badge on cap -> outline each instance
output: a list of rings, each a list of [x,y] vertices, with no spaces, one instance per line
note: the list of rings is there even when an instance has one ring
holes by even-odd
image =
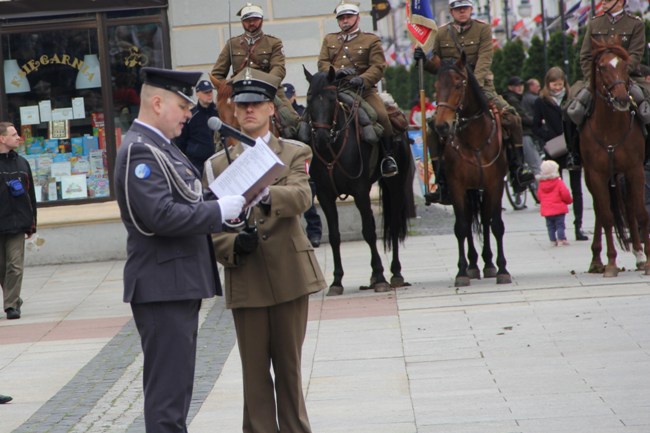
[[[137,178],[142,179],[146,179],[150,176],[151,172],[151,171],[150,167],[146,164],[145,163],[141,163],[136,166],[134,172]]]

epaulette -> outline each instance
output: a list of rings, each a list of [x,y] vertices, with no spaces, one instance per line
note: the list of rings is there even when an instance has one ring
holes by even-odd
[[[635,19],[640,20],[638,21],[643,21],[641,17],[635,14],[633,14],[628,11],[626,11],[627,16],[628,16]]]
[[[475,18],[471,19],[476,22],[478,22],[484,24],[489,24],[485,21],[480,19]]]
[[[296,146],[301,147],[307,146],[306,144],[297,140],[283,138],[279,138],[277,139],[283,143],[287,143],[292,144]]]
[[[603,14],[593,16],[591,19],[591,20],[595,20],[595,19],[604,17],[605,16],[604,12]]]
[[[221,155],[225,154],[225,149],[222,148],[222,149],[217,152],[208,158],[207,160],[210,161],[216,158],[221,156]]]
[[[281,39],[277,37],[269,34],[264,33],[264,36],[269,36],[267,37],[274,39],[279,40]]]

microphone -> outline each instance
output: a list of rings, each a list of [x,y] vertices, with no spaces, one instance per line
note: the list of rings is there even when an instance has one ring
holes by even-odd
[[[215,116],[208,118],[207,124],[210,129],[214,131],[218,131],[222,136],[234,138],[250,146],[255,146],[255,140],[238,130],[229,125],[225,124],[222,120]]]

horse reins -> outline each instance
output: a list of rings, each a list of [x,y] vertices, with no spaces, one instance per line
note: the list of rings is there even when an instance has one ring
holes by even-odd
[[[331,185],[337,196],[341,197],[337,190],[334,179],[333,172],[337,166],[344,176],[352,180],[357,179],[362,175],[364,167],[361,149],[361,144],[357,111],[359,108],[359,102],[355,100],[350,110],[349,115],[345,115],[345,111],[341,102],[337,97],[331,124],[310,121],[311,130],[313,143],[316,129],[328,129],[330,133],[330,137],[326,147],[333,159],[328,160],[317,150],[316,146],[312,146],[314,155],[326,166]],[[360,158],[360,165],[359,172],[355,175],[351,175],[338,163],[346,147],[349,135],[350,125],[354,119],[355,124],[355,132],[357,143],[357,148]],[[337,120],[340,108],[344,110],[345,120],[341,128],[337,129]],[[341,131],[345,131],[342,138],[340,147],[338,152],[333,149],[332,145],[339,139]],[[334,85],[324,86],[323,90],[338,91],[338,87]],[[348,198],[345,195],[342,199]]]
[[[608,155],[609,179],[610,187],[615,187],[614,164],[614,151],[621,143],[625,142],[632,129],[635,116],[635,111],[629,109],[630,113],[630,124],[622,138],[613,144],[607,144],[595,133],[591,125],[590,119],[586,122],[591,134],[596,142],[607,151]],[[595,94],[602,99],[614,110],[612,106],[615,100],[611,93],[612,89],[621,84],[625,85],[628,98],[629,98],[629,86],[630,80],[625,81],[620,79],[614,81],[611,85],[607,86],[603,77],[601,69],[598,64],[595,70],[599,74],[602,87],[605,90],[606,94],[602,94],[594,82]],[[606,50],[599,54],[596,60],[596,63],[601,56],[612,51]]]
[[[476,163],[461,152],[460,145],[454,142],[453,134],[449,144],[450,146],[457,151],[460,156],[467,162],[481,168],[486,168],[491,166],[497,161],[501,154],[502,146],[500,134],[500,122],[497,121],[496,113],[492,113],[491,126],[491,131],[485,141],[474,152]],[[456,117],[456,122],[458,125],[457,131],[459,132],[466,128],[470,123],[483,117],[483,113],[480,109],[473,115],[466,117],[461,117],[460,114],[463,108],[463,104],[466,94],[468,78],[460,69],[452,66],[450,69],[458,73],[463,78],[462,95],[459,104],[455,106],[445,102],[439,102],[437,107],[442,107],[454,112]],[[493,159],[486,164],[481,164],[480,159],[481,149],[488,145],[497,130],[499,131],[498,144],[499,142],[499,151]],[[496,128],[498,122],[499,128]]]

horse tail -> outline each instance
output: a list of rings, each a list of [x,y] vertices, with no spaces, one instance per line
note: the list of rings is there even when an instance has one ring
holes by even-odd
[[[413,183],[415,172],[415,165],[407,135],[405,132],[396,145],[395,159],[399,170],[398,175],[388,178],[380,178],[379,183],[382,206],[383,224],[383,245],[385,251],[390,251],[392,247],[392,242],[395,237],[400,243],[404,241],[408,233],[408,220],[415,217],[415,203],[413,191]]]
[[[615,176],[614,186],[610,183],[609,189],[610,195],[610,206],[614,221],[614,228],[617,240],[622,249],[626,251],[630,251],[630,226],[624,200],[627,194],[627,189],[625,185],[625,178],[622,173]]]
[[[482,222],[480,218],[481,205],[482,199],[480,191],[472,189],[466,192],[468,206],[467,208],[469,213],[471,217],[471,224],[472,232],[476,234],[480,242],[483,242],[482,236],[483,232],[482,228]]]

